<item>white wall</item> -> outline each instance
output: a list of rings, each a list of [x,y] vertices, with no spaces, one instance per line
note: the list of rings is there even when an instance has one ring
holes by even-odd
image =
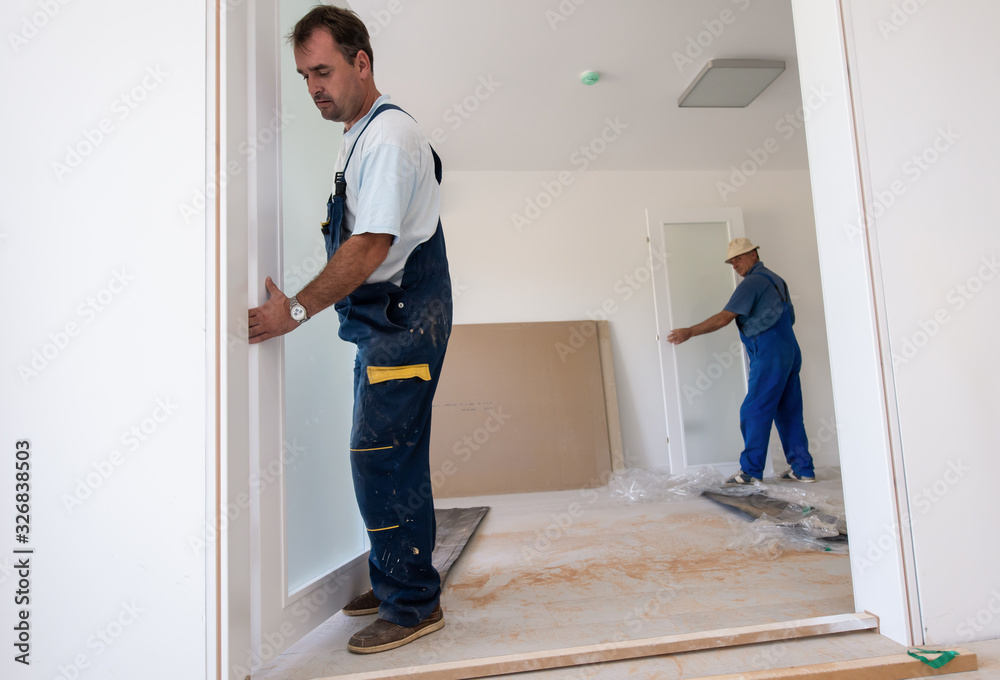
[[[1000,287],[994,285],[1000,242],[995,222],[998,132],[992,118],[1000,97],[980,79],[1000,67],[1000,52],[990,31],[1000,18],[1000,8],[989,2],[847,2],[846,44],[838,30],[838,2],[793,2],[802,86],[825,85],[838,94],[827,112],[807,122],[836,402],[847,425],[840,433],[857,608],[880,615],[883,633],[901,642],[949,644],[1000,635],[1000,578],[992,518],[1000,507],[993,481],[1000,472],[996,451],[1000,439],[993,424],[1000,402],[994,386],[1000,365],[992,345]],[[853,98],[848,97],[843,45],[847,45]],[[857,120],[857,155],[851,119]],[[892,507],[898,491],[902,513]]]
[[[656,335],[645,210],[726,205],[743,208],[747,235],[760,244],[763,260],[788,280],[795,299],[797,314],[796,331],[804,352],[805,428],[814,441],[818,465],[838,465],[837,444],[808,175],[804,172],[762,172],[750,178],[741,189],[724,200],[715,184],[729,180],[728,173],[690,172],[578,172],[560,185],[558,172],[448,172],[446,164],[442,213],[456,293],[456,323],[474,323],[586,319],[597,315],[605,305],[609,308],[624,448],[631,466],[667,469],[666,432]],[[527,202],[538,203],[538,194],[556,195],[537,215]],[[512,219],[517,213],[526,221]]]
[[[994,34],[1000,22],[1000,4],[986,0],[958,0],[946,3],[867,1],[850,3],[857,78],[856,98],[862,115],[868,176],[868,212],[877,240],[902,449],[913,534],[921,617],[927,642],[946,643],[1000,637],[1000,547],[993,539],[1000,502],[995,483],[1000,476],[1000,436],[994,424],[1000,407],[996,309],[1000,308],[1000,230],[997,225],[1000,134],[995,119],[1000,97],[991,75],[1000,71],[1000,52]]]
[[[11,0],[0,11],[5,38],[0,54],[0,88],[4,93],[0,266],[8,287],[2,302],[0,419],[3,555],[0,559],[0,592],[6,643],[0,673],[5,678],[203,677],[208,662],[206,556],[189,542],[205,534],[208,389],[206,351],[206,214],[197,208],[185,220],[180,211],[206,183],[206,5],[192,0],[143,7],[121,0],[92,4]],[[13,661],[14,592],[21,575],[14,573],[14,442],[31,440],[30,521],[30,667]]]

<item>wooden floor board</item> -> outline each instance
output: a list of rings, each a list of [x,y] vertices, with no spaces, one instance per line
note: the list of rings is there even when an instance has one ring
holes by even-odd
[[[843,661],[790,668],[774,669],[722,675],[706,676],[691,680],[907,680],[914,678],[934,677],[978,670],[978,660],[976,654],[964,648],[955,648],[960,654],[940,669],[935,669],[908,655],[904,654]]]
[[[630,640],[529,653],[443,663],[346,675],[329,676],[318,680],[392,680],[404,676],[410,680],[466,680],[539,670],[585,665],[718,648],[877,628],[877,617],[862,613],[831,616],[811,619],[682,634],[649,639]]]

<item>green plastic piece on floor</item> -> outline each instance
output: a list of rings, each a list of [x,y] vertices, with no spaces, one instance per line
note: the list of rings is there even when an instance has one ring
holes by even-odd
[[[925,650],[926,649],[914,648],[916,649],[906,651],[908,655],[919,660],[931,668],[937,669],[943,666],[959,655],[958,652],[949,650],[947,651]],[[934,659],[930,659],[922,654],[940,655]]]

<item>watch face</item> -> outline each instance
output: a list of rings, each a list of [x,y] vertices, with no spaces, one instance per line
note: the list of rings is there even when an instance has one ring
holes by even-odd
[[[292,319],[301,322],[306,316],[306,310],[301,304],[297,304],[290,307],[290,312]]]

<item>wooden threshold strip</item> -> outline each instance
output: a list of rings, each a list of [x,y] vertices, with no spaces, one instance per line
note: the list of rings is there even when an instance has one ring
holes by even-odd
[[[820,617],[782,622],[600,644],[425,665],[328,677],[316,680],[387,680],[404,677],[410,680],[463,680],[530,671],[567,667],[677,653],[870,629],[878,629],[878,617],[868,613],[855,613]]]
[[[978,660],[976,654],[963,648],[955,648],[959,655],[939,669],[935,669],[906,654],[901,654],[778,669],[701,677],[693,680],[906,680],[912,678],[932,677],[949,674],[978,670]]]

